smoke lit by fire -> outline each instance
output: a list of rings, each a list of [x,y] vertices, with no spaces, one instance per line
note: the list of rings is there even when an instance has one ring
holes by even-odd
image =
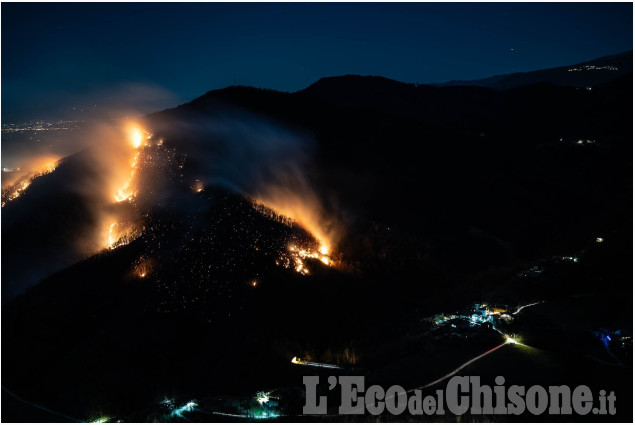
[[[135,265],[133,270],[135,277],[142,279],[146,278],[150,274],[152,270],[152,261],[147,259],[141,258]]]
[[[288,268],[292,266],[296,272],[303,274],[309,274],[310,272],[306,265],[306,260],[311,259],[320,260],[323,264],[327,266],[331,265],[332,261],[328,255],[328,250],[325,245],[321,246],[319,250],[315,250],[308,248],[299,248],[293,244],[288,247],[288,255],[283,256],[281,265]]]
[[[306,264],[306,260],[318,260],[327,266],[332,266],[336,263],[330,255],[331,251],[327,241],[320,239],[319,235],[327,234],[318,227],[309,228],[304,226],[302,222],[282,213],[268,205],[265,205],[259,201],[252,200],[252,206],[262,214],[285,225],[290,226],[297,224],[312,235],[314,239],[313,243],[305,241],[297,241],[289,244],[285,253],[281,254],[280,258],[276,262],[277,265],[287,268],[292,268],[297,272],[304,275],[310,274],[310,271]]]
[[[31,184],[35,179],[52,172],[58,167],[59,158],[52,160],[50,158],[46,158],[44,164],[40,166],[32,168],[31,170],[27,172],[14,183],[9,185],[5,188],[2,189],[2,201],[1,206],[4,207],[9,202],[19,197]],[[3,176],[3,184],[4,182],[4,174]]]
[[[273,210],[278,214],[288,218],[290,222],[295,223],[309,232],[319,243],[319,254],[328,255],[334,243],[335,237],[335,232],[330,222],[326,219],[319,200],[314,192],[308,191],[301,192],[280,186],[276,187],[270,186],[257,197],[255,202],[263,205]]]
[[[299,249],[294,253],[288,249],[287,255],[293,268],[307,274],[303,256],[308,255],[330,265],[329,253],[335,249],[340,231],[331,208],[327,209],[322,198],[316,189],[312,175],[314,144],[312,137],[273,121],[257,116],[245,111],[233,111],[222,116],[194,122],[186,119],[181,123],[183,131],[191,135],[187,141],[192,157],[189,165],[193,167],[196,177],[208,184],[215,184],[239,193],[251,199],[258,210],[268,216],[290,226],[298,226],[305,230],[313,237],[314,241],[293,241]],[[198,180],[191,190],[198,192],[205,188]],[[280,262],[287,262],[282,257]]]
[[[139,237],[142,232],[138,227],[128,226],[120,222],[114,221],[108,226],[107,239],[108,248],[112,250],[128,244]]]
[[[113,197],[116,204],[126,201],[131,205],[122,211],[119,218],[113,218],[111,212],[106,220],[108,229],[106,246],[110,249],[115,249],[121,246],[127,245],[142,234],[142,226],[131,224],[130,214],[134,215],[134,209],[132,204],[138,192],[135,186],[135,177],[138,172],[139,163],[145,147],[149,146],[152,135],[146,132],[135,125],[128,125],[127,140],[123,147],[124,151],[128,151],[131,156],[128,165],[128,175],[126,179],[114,193]],[[127,213],[125,217],[121,216],[124,211]],[[144,277],[147,272],[143,272],[144,276],[139,277]]]
[[[263,156],[260,148],[269,144],[254,140],[250,147],[254,158],[265,158],[252,169],[248,161],[238,160],[240,152],[231,155],[236,161],[182,144],[176,144],[150,133],[138,122],[103,121],[93,123],[74,139],[83,141],[74,145],[78,148],[66,161],[57,176],[83,176],[63,182],[70,199],[79,199],[90,216],[82,225],[91,227],[79,229],[73,242],[82,256],[106,252],[126,246],[143,235],[154,238],[155,224],[147,220],[150,209],[171,196],[175,190],[189,187],[199,201],[214,194],[213,185],[224,185],[241,192],[263,208],[260,212],[290,227],[300,227],[291,239],[281,239],[271,253],[278,265],[304,275],[313,273],[321,266],[335,267],[337,263],[332,255],[336,233],[303,168],[304,153],[295,151],[292,146],[274,151],[292,152],[288,158],[279,161],[276,153],[267,151]],[[33,167],[24,160],[9,162],[3,176],[2,206],[23,194],[35,179],[56,169],[60,157],[49,158]],[[151,262],[146,258],[130,264],[130,274],[139,280],[148,277],[154,271]],[[196,161],[206,161],[213,157],[213,163],[227,166],[226,173],[209,173],[196,166]],[[241,171],[234,175],[244,176],[245,180],[230,178],[228,168]],[[256,288],[262,284],[257,278],[247,283]],[[275,132],[267,136],[267,140],[276,139]],[[238,129],[229,126],[231,135]],[[240,144],[227,143],[238,149]],[[12,184],[5,183],[12,178]]]
[[[144,141],[144,132],[146,136],[146,140],[150,139],[153,136],[145,132],[134,126],[130,131],[130,135],[129,135],[131,144],[135,150],[132,158],[130,162],[130,174],[128,178],[121,188],[119,188],[114,196],[115,202],[121,202],[127,200],[131,201],[133,197],[136,196],[136,192],[133,188],[133,180],[136,172],[142,145],[148,145]]]

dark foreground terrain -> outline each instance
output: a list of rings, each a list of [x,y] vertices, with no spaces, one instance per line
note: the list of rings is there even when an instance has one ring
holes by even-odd
[[[617,415],[599,420],[632,421],[632,73],[598,85],[592,89],[543,83],[507,88],[414,86],[376,77],[348,76],[324,79],[294,94],[238,86],[210,92],[190,103],[145,117],[143,123],[153,139],[138,175],[139,196],[125,208],[143,219],[136,239],[58,270],[13,300],[2,300],[3,421],[123,420],[140,421],[315,420],[302,417],[302,375],[363,374],[368,383],[399,384],[408,389],[424,386],[514,335],[523,344],[509,344],[460,371],[493,385],[494,376],[505,375],[508,385],[582,384],[617,393]],[[70,242],[95,224],[88,219],[88,200],[64,187],[64,182],[87,174],[79,154],[65,159],[55,172],[35,180],[28,192],[2,209],[2,286],[23,278],[32,263]],[[308,274],[297,273],[288,250],[291,244],[318,250],[319,244],[308,231],[245,197],[250,179],[234,178],[253,172],[261,152],[260,143],[291,134],[307,141],[302,150],[305,183],[321,201],[326,214],[338,223],[338,238],[326,265],[318,259],[305,259]],[[493,323],[472,323],[466,311],[479,304],[504,307]],[[504,417],[511,421],[598,421],[598,417],[543,416]],[[306,361],[342,366],[337,370],[290,363],[294,356]],[[456,420],[451,416],[414,418],[382,416],[382,420]],[[326,421],[374,420],[368,415],[318,418]],[[205,190],[191,190],[197,179],[205,180]],[[469,416],[463,420],[487,421],[501,418]],[[259,391],[270,394],[267,402],[257,401]],[[285,152],[270,153],[274,162]],[[424,391],[443,388],[443,382]]]

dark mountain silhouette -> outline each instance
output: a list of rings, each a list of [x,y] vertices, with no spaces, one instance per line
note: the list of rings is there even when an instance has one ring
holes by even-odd
[[[435,84],[439,86],[478,86],[501,90],[544,82],[562,86],[591,87],[604,83],[623,75],[627,75],[633,72],[633,51],[607,56],[576,64],[542,70],[501,75],[475,80],[454,80],[443,83]]]
[[[237,86],[211,91],[189,103],[144,117],[144,126],[163,142],[162,149],[180,154],[182,168],[167,160],[165,177],[155,169],[141,169],[137,207],[144,218],[144,234],[130,244],[78,262],[50,276],[2,308],[3,385],[26,398],[83,419],[102,409],[129,420],[154,420],[152,406],[171,392],[190,399],[203,395],[248,394],[267,388],[297,385],[303,372],[289,364],[290,357],[307,353],[317,360],[349,359],[362,373],[381,381],[397,375],[413,383],[432,378],[468,351],[479,352],[481,345],[439,353],[435,342],[418,342],[423,317],[440,312],[452,312],[483,298],[511,304],[540,299],[567,298],[573,294],[607,294],[624,299],[632,299],[632,73],[593,87],[593,91],[542,83],[501,90],[479,87],[416,86],[378,77],[349,76],[326,78],[295,94]],[[281,167],[288,163],[286,138],[303,143],[303,177],[328,214],[341,220],[341,233],[335,249],[340,267],[330,268],[308,259],[312,274],[305,276],[275,264],[290,242],[317,243],[305,230],[259,210],[240,192],[243,174],[251,175],[264,154]],[[77,199],[59,206],[47,185],[55,181],[55,173],[33,182],[33,188],[3,210],[3,245],[14,242],[22,255],[28,255],[28,240],[55,240],[69,228],[33,219],[55,204],[51,217],[82,221]],[[535,263],[577,252],[586,253],[580,268],[559,267],[544,281],[523,280],[519,275]],[[586,361],[563,343],[562,356],[578,370],[585,370]],[[69,157],[58,185],[85,174]],[[207,172],[206,190],[195,195],[189,186]],[[25,267],[3,259],[3,286],[13,267]],[[152,272],[142,278],[135,274],[136,267],[145,263]],[[420,360],[436,354],[434,367],[428,368]],[[600,249],[594,241],[601,234],[607,241]],[[227,148],[240,159],[228,163]],[[162,193],[161,202],[152,202],[157,191]],[[272,154],[266,146],[282,147]],[[34,249],[33,262],[43,252]]]
[[[496,226],[495,233],[510,241],[521,231],[515,226],[518,219],[532,228],[532,237],[542,234],[549,239],[563,231],[562,223],[556,223],[535,208],[555,209],[562,192],[582,202],[589,185],[611,185],[608,181],[628,181],[630,176],[627,165],[591,171],[586,164],[599,153],[620,162],[631,148],[630,138],[626,137],[632,109],[630,98],[631,76],[626,76],[591,91],[541,84],[500,91],[474,87],[447,87],[415,86],[375,77],[346,76],[323,79],[303,91],[292,94],[238,87],[211,92],[186,105],[149,116],[149,123],[169,139],[180,138],[173,130],[208,117],[225,107],[255,112],[288,126],[304,128],[318,140],[315,162],[316,185],[326,199],[332,192],[344,208],[394,226],[438,228],[437,222],[444,222],[451,227],[471,224],[480,227]],[[572,151],[569,144],[581,138],[599,140],[591,149]],[[562,213],[571,208],[567,226],[575,234],[575,218],[582,210],[568,203]],[[535,192],[550,199],[543,202],[528,201]],[[571,186],[571,181],[585,182]]]

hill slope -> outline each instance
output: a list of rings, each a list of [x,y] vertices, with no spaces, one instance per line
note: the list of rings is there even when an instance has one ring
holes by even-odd
[[[501,75],[475,80],[454,80],[436,85],[440,86],[478,86],[501,90],[544,82],[563,86],[586,87],[592,87],[633,72],[633,51],[628,51],[620,54],[607,56],[576,64],[542,70]]]
[[[473,345],[453,340],[444,348],[436,339],[424,336],[424,318],[485,300],[512,305],[573,295],[603,293],[606,299],[632,296],[631,262],[632,188],[632,79],[629,74],[589,91],[543,83],[500,91],[485,88],[413,86],[379,78],[350,76],[324,79],[296,94],[241,87],[212,91],[187,104],[144,117],[144,127],[152,134],[139,159],[138,195],[125,204],[141,218],[137,237],[55,273],[3,308],[3,385],[25,398],[77,417],[88,418],[103,410],[135,420],[156,420],[152,409],[172,393],[184,399],[238,394],[252,399],[256,391],[299,384],[303,372],[288,361],[295,355],[360,368],[353,371],[389,380],[398,377],[420,382],[456,365],[450,363],[501,336],[484,330]],[[75,203],[59,203],[54,196],[39,199],[56,182],[81,180],[88,171],[68,166],[60,169],[65,177],[32,182],[33,188],[3,210],[3,226],[30,224],[29,239],[20,244],[21,231],[2,230],[15,243],[16,253],[37,262],[42,250],[28,251],[39,235],[46,241],[69,240],[68,228],[37,219],[45,205],[58,206],[54,218],[82,216]],[[340,223],[338,238],[327,266],[317,257],[298,258],[290,245],[317,251],[320,244],[306,229],[254,204],[248,196],[264,181],[277,185],[277,194],[303,193],[306,205],[322,207],[325,215]],[[557,263],[544,281],[520,277],[532,265]],[[581,268],[552,259],[586,252]],[[3,277],[23,266],[3,259]],[[435,364],[421,364],[428,354],[435,356]],[[565,351],[583,365],[582,355]],[[597,236],[606,237],[606,245],[596,244]]]

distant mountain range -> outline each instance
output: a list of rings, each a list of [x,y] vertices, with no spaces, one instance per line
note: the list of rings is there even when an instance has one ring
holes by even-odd
[[[474,80],[454,80],[433,85],[440,86],[478,86],[501,90],[544,82],[565,86],[586,87],[604,83],[622,75],[632,73],[633,67],[633,51],[603,57],[572,65],[527,72],[522,72],[500,75]]]

